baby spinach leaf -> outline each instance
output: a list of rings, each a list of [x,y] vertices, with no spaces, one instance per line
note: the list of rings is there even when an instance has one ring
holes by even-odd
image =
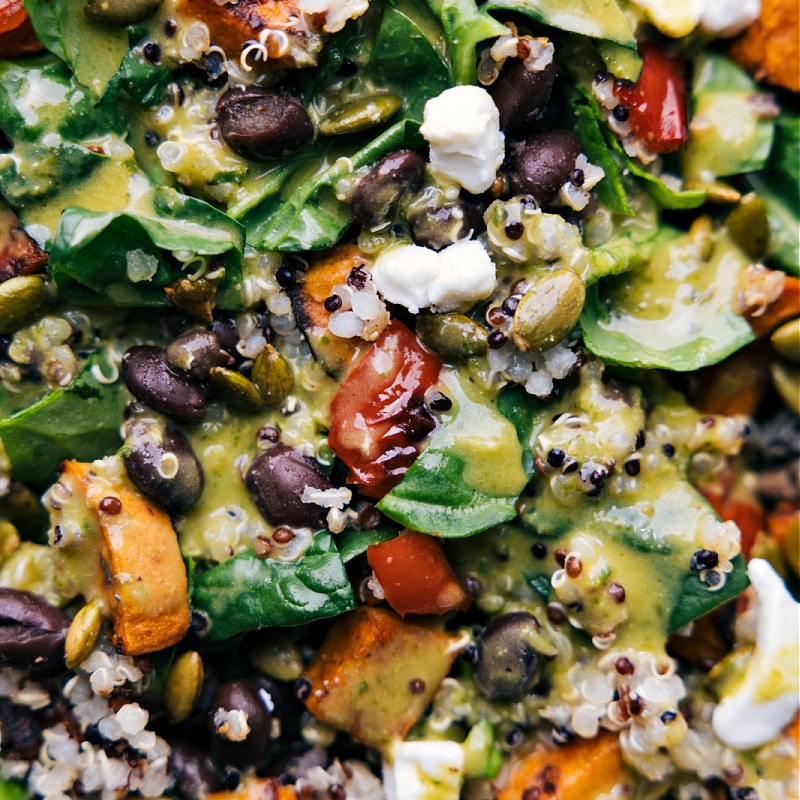
[[[588,37],[613,42],[636,53],[636,41],[628,19],[615,0],[579,0],[565,4],[562,0],[490,0],[484,5],[488,10],[514,12],[531,18],[543,24],[565,31],[581,34]]]
[[[468,536],[513,518],[516,514],[516,500],[529,479],[523,461],[523,450],[506,417],[485,398],[473,397],[468,382],[462,382],[455,372],[444,371],[442,380],[453,403],[452,411],[442,415],[442,424],[433,435],[427,447],[413,463],[399,484],[379,501],[377,508],[392,520],[415,530],[447,537]]]
[[[23,783],[13,780],[0,779],[0,800],[28,800],[29,795]]]
[[[287,251],[323,249],[336,243],[352,222],[349,206],[336,198],[333,188],[336,182],[363,166],[373,163],[388,152],[415,143],[414,134],[418,125],[409,121],[401,121],[351,155],[338,158],[320,174],[304,182],[286,198],[279,196],[269,197],[241,219],[247,230],[248,242],[268,249]]]
[[[747,73],[721,54],[706,52],[696,61],[694,83],[692,91],[692,109],[689,140],[682,156],[684,178],[688,182],[707,183],[711,179],[761,170],[766,163],[773,141],[774,123],[764,111],[771,103],[769,96],[759,92],[755,83]]]
[[[323,531],[316,534],[312,543],[303,556],[296,562],[284,562],[267,558],[259,558],[251,551],[239,555],[200,574],[195,578],[192,597],[193,608],[206,614],[210,623],[208,637],[211,641],[223,640],[251,630],[267,627],[292,626],[341,614],[355,607],[355,599],[342,561],[330,533]]]
[[[661,368],[677,371],[691,371],[720,361],[755,338],[749,323],[733,309],[737,275],[748,265],[748,258],[723,234],[718,234],[710,258],[702,262],[686,236],[663,229],[648,260],[629,272],[601,280],[588,289],[586,303],[580,320],[586,347],[607,362],[634,367]]]
[[[115,452],[121,444],[119,429],[123,409],[129,397],[120,379],[109,382],[102,376],[112,376],[116,369],[101,352],[91,357],[70,386],[53,392],[34,404],[0,421],[0,441],[11,463],[11,474],[14,479],[30,483],[35,486],[46,486],[54,480],[60,461],[69,458],[90,461]]]
[[[173,79],[173,72],[163,64],[154,64],[144,57],[141,45],[126,51],[117,70],[109,80],[101,99],[102,103],[115,100],[122,89],[143,106],[151,106],[157,103],[164,97],[168,83]]]
[[[83,302],[100,303],[111,301],[116,305],[139,306],[167,305],[163,289],[185,275],[181,263],[166,256],[164,251],[187,251],[199,256],[221,256],[225,270],[216,301],[223,308],[237,307],[241,301],[236,287],[240,284],[244,229],[226,215],[200,200],[181,194],[168,187],[153,187],[138,202],[137,208],[118,212],[92,212],[78,208],[68,208],[62,214],[52,249],[50,266],[52,274],[62,296]],[[149,265],[144,278],[136,272],[143,265]]]
[[[476,48],[482,41],[504,35],[508,30],[504,25],[493,18],[488,12],[490,3],[479,7],[474,0],[428,0],[428,5],[440,19],[444,29],[446,42],[456,84],[474,84],[476,80]]]
[[[24,61],[0,61],[0,127],[14,144],[9,152],[0,154],[0,191],[14,208],[37,201],[73,182],[81,179],[106,157],[87,148],[88,141],[109,134],[121,134],[124,130],[124,120],[110,110],[95,108],[90,94],[73,79],[66,65],[47,54],[31,57]],[[31,97],[47,98],[45,102],[33,103]]]
[[[708,584],[701,581],[699,575],[692,573],[685,574],[681,585],[679,597],[672,610],[668,624],[667,633],[673,633],[691,622],[741,594],[749,585],[745,560],[741,554],[731,560],[733,571],[727,574],[723,588],[718,591],[710,591]]]
[[[90,90],[95,100],[101,96],[107,83],[116,72],[128,48],[128,37],[124,28],[115,28],[92,20],[84,14],[85,0],[25,0],[25,5],[38,38],[50,52],[68,65],[74,73],[76,81]]]
[[[335,536],[335,541],[343,563],[347,563],[367,551],[369,546],[393,539],[397,536],[399,531],[396,527],[382,526],[371,530],[360,530],[348,529]]]

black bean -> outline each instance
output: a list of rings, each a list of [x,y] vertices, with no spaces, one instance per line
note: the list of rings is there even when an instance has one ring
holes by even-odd
[[[412,238],[419,244],[437,251],[464,238],[468,238],[476,232],[483,230],[483,220],[481,210],[474,204],[455,201],[446,203],[437,209],[426,209],[416,214],[410,219]]]
[[[210,793],[220,791],[222,787],[221,775],[210,756],[195,745],[182,741],[177,742],[172,741],[172,770],[176,783],[175,789],[178,796],[184,800],[204,800]]]
[[[528,129],[542,118],[548,104],[556,74],[555,65],[552,61],[543,69],[538,71],[529,71],[522,60],[514,59],[507,64],[496,81],[489,87],[489,91],[499,111],[501,129],[508,135],[520,133]]]
[[[220,99],[217,105],[218,122],[221,135],[230,148],[239,155],[250,160],[261,161],[282,157],[297,151],[312,140],[314,133],[313,125],[307,112],[299,100],[288,93],[256,87],[244,89],[229,89]]]
[[[516,700],[526,695],[535,682],[540,666],[540,655],[530,642],[539,631],[539,622],[530,613],[520,611],[509,613],[493,618],[483,630],[478,641],[478,656],[474,674],[476,683],[481,692],[491,699]]]
[[[253,461],[246,475],[245,483],[262,515],[273,525],[318,526],[324,518],[324,509],[316,504],[302,502],[301,497],[306,486],[321,490],[331,489],[333,485],[319,469],[314,460],[301,454],[291,447],[278,445],[260,452]]]
[[[32,592],[0,586],[0,664],[21,668],[43,670],[60,665],[63,659],[66,634],[71,621],[65,613],[41,596]]]
[[[197,422],[203,418],[206,392],[199,384],[172,371],[165,362],[165,350],[152,346],[134,346],[128,350],[122,360],[121,368],[122,376],[126,386],[137,399],[159,412],[177,421],[189,423]]]
[[[185,511],[200,498],[204,484],[203,470],[186,437],[177,430],[169,427],[162,431],[155,432],[152,437],[137,438],[123,458],[127,474],[140,491],[161,504],[170,511]]]
[[[351,201],[353,219],[363,227],[371,231],[384,227],[392,221],[399,201],[407,190],[418,191],[423,183],[425,171],[425,160],[415,152],[408,150],[400,150],[384,157],[357,183]]]
[[[12,703],[7,697],[0,697],[0,747],[7,758],[30,760],[37,758],[42,741],[42,732],[44,725],[28,708]]]
[[[219,763],[240,767],[255,766],[264,759],[269,749],[272,717],[271,708],[272,701],[268,693],[252,680],[244,679],[237,679],[221,684],[211,704],[207,717],[209,729],[211,733],[211,753]],[[245,737],[238,741],[226,735],[226,712],[239,711],[244,712],[249,731]]]
[[[227,351],[234,352],[237,344],[239,340],[239,336],[235,321],[229,318],[219,318],[212,321],[208,327],[209,331],[214,334],[217,338],[221,347]]]
[[[197,329],[186,332],[167,344],[165,358],[170,367],[197,378],[204,378],[208,376],[212,367],[220,365],[220,341],[216,334],[209,330]]]
[[[575,168],[575,160],[582,152],[583,148],[577,136],[569,131],[563,130],[555,130],[540,134],[526,140],[515,147],[512,158],[512,171],[509,177],[515,191],[533,195],[542,207],[549,207],[556,203],[560,189],[568,181]]]

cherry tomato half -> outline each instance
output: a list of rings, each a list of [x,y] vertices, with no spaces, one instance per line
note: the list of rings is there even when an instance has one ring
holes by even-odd
[[[341,384],[331,403],[331,424],[328,440],[331,447],[350,469],[350,482],[360,485],[364,494],[380,498],[395,485],[417,457],[423,442],[437,425],[425,404],[425,394],[438,380],[442,364],[438,356],[427,350],[407,327],[395,319],[385,330]]]
[[[22,0],[0,0],[0,58],[5,59],[13,58],[24,54],[42,51],[44,48],[37,38],[27,13],[22,6]]]
[[[438,541],[432,536],[407,529],[394,539],[370,546],[367,551],[367,559],[384,592],[387,602],[398,614],[443,614],[453,610],[466,608],[471,600],[457,579]]]
[[[639,44],[639,52],[642,58],[642,71],[636,84],[616,82],[614,92],[620,103],[628,109],[631,128],[636,137],[651,150],[658,153],[667,153],[678,149],[687,139],[687,104],[683,62],[664,53],[655,42],[645,41]]]

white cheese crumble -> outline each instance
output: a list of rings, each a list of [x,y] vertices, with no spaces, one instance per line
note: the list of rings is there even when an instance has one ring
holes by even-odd
[[[391,761],[384,764],[383,771],[386,800],[455,800],[459,799],[465,761],[463,745],[453,741],[430,741],[395,742],[391,749]]]
[[[663,34],[677,38],[688,35],[697,27],[713,37],[731,37],[742,31],[760,15],[760,0],[632,0],[633,4],[642,11],[645,19],[650,22]]]
[[[400,305],[417,314],[421,308],[430,307],[439,311],[452,311],[469,306],[490,295],[496,285],[496,268],[488,253],[479,242],[472,240],[461,240],[438,252],[424,247],[404,243],[396,245],[382,252],[371,268],[372,278],[378,291],[386,301]]]
[[[499,113],[491,97],[485,89],[477,86],[457,86],[446,90],[426,103],[420,132],[430,145],[430,162],[433,173],[439,178],[457,184],[473,194],[481,193],[490,188],[504,157],[504,136],[500,130]]]
[[[752,559],[748,566],[748,575],[756,593],[756,634],[755,649],[745,668],[744,676],[722,700],[713,712],[712,725],[716,736],[729,746],[739,749],[750,749],[766,744],[777,736],[785,725],[792,721],[800,706],[800,697],[798,693],[798,675],[800,668],[800,606],[789,593],[782,578],[765,559]]]
[[[357,18],[366,12],[369,6],[368,0],[298,0],[297,8],[304,13],[309,15],[320,14],[326,15],[323,30],[328,33],[334,33],[342,29],[349,20]]]

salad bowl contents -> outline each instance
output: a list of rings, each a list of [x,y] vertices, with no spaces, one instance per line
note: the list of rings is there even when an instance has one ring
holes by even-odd
[[[620,800],[737,800],[797,798],[800,619],[800,272],[796,8],[777,0],[692,4],[643,0],[395,0],[7,0],[0,22],[0,800],[143,797],[188,800]]]

